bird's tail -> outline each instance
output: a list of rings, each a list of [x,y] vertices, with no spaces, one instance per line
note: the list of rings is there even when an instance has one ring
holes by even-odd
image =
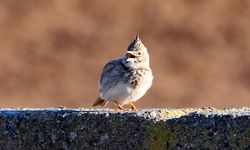
[[[103,107],[109,102],[102,99],[99,97],[98,97],[96,101],[93,105],[94,106],[98,106],[99,105]]]

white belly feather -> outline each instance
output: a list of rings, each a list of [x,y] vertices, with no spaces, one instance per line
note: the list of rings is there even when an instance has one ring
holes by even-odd
[[[105,93],[101,93],[101,98],[102,98],[109,101],[116,103],[120,105],[124,105],[129,103],[130,102],[134,102],[141,98],[147,91],[151,86],[152,84],[152,78],[147,79],[143,84],[141,84],[135,88],[134,88],[130,86],[126,83],[115,84],[117,85],[111,88]]]

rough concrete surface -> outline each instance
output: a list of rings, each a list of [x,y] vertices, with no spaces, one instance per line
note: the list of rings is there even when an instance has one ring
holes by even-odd
[[[0,149],[91,149],[174,149],[250,149],[250,108],[228,109],[219,110],[212,108],[188,109],[144,109],[137,112],[118,112],[108,109],[74,109],[60,108],[38,109],[28,109],[0,109]]]

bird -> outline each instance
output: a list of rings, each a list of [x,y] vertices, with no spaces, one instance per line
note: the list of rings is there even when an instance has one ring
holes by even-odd
[[[96,100],[93,106],[100,106],[104,107],[108,102],[112,102],[118,106],[118,110],[125,111],[129,109],[124,108],[124,105],[129,105],[132,110],[136,111],[138,110],[134,104],[138,100],[145,94],[152,85],[153,77],[152,71],[150,67],[149,53],[139,37],[138,34],[133,41],[129,45],[125,54],[122,58],[116,60],[112,60],[107,63],[104,67],[101,74],[99,82],[100,96]]]

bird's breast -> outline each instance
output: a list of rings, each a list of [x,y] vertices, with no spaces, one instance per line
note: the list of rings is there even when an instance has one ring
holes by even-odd
[[[151,87],[153,78],[152,73],[150,69],[142,68],[137,69],[131,70],[128,76],[128,80],[127,81],[131,90],[129,90],[130,95],[130,99],[133,101],[135,101],[142,97],[147,91],[150,87]]]
[[[135,88],[134,89],[138,88],[145,87],[145,86],[149,88],[151,86],[153,77],[152,74],[151,70],[150,69],[140,68],[139,69],[135,69],[129,72],[127,76],[128,76],[127,82],[130,84],[131,88]]]

